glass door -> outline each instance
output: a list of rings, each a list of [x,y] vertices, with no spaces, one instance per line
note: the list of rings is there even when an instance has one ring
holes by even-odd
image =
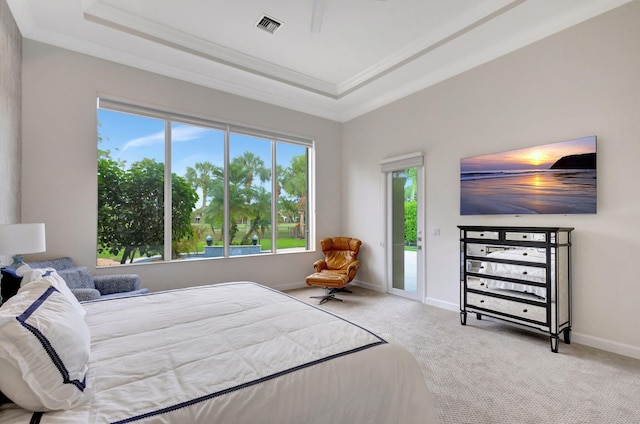
[[[423,270],[424,256],[422,248],[423,242],[423,209],[421,193],[423,166],[391,171],[387,173],[387,222],[388,292],[422,301],[424,296]]]

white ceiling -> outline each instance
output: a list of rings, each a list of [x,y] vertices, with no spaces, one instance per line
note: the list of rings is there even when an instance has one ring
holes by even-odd
[[[168,76],[341,122],[346,121],[633,0],[163,0],[6,0],[24,37]],[[255,27],[263,14],[283,23],[273,34]]]

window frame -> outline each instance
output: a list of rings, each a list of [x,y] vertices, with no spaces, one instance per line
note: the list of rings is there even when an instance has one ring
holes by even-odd
[[[168,111],[146,106],[136,105],[100,95],[97,97],[96,118],[100,110],[106,110],[160,120],[164,121],[164,218],[163,227],[164,233],[163,260],[147,262],[144,264],[176,262],[184,260],[172,259],[172,124],[176,123],[201,127],[224,132],[224,222],[228,223],[230,219],[229,194],[230,134],[236,134],[264,139],[271,142],[271,251],[255,255],[230,255],[229,225],[223,225],[223,235],[224,259],[232,258],[295,253],[312,251],[315,243],[315,141],[310,138],[263,129],[175,112]],[[306,148],[307,176],[306,180],[305,245],[304,250],[286,248],[279,251],[277,247],[278,224],[277,167],[277,143],[286,143]],[[196,258],[200,259],[221,259],[219,258]],[[119,265],[133,265],[134,262]]]

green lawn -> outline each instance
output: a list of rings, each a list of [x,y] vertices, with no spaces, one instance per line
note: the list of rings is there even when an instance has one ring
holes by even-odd
[[[291,236],[296,234],[295,224],[278,224],[277,249],[302,248],[306,246],[306,240]],[[213,245],[222,245],[222,232],[219,228],[212,232],[208,225],[202,224],[193,224],[197,231],[201,236],[196,245],[196,252],[203,252],[206,245],[206,236],[210,234],[213,238]],[[258,233],[259,239],[259,243],[262,251],[272,251],[271,231],[265,231],[264,235]],[[98,252],[98,258],[103,259],[111,260],[119,262],[124,250],[121,250],[117,255],[113,255],[108,252]],[[237,233],[232,244],[238,244],[241,240],[246,231],[246,224],[239,224]],[[192,253],[194,249],[194,243],[186,243],[184,250],[179,253]],[[138,253],[136,259],[141,257]]]

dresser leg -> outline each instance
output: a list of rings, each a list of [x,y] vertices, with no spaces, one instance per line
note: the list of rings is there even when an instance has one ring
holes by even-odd
[[[557,336],[550,336],[551,350],[552,352],[557,353],[558,351],[559,337]]]
[[[461,311],[460,314],[461,325],[466,325],[467,312]]]
[[[563,339],[565,344],[570,344],[571,340],[570,334],[571,330],[570,328],[565,328],[563,331]]]
[[[476,318],[477,320],[481,320],[482,319],[482,315],[480,313],[476,313]]]

